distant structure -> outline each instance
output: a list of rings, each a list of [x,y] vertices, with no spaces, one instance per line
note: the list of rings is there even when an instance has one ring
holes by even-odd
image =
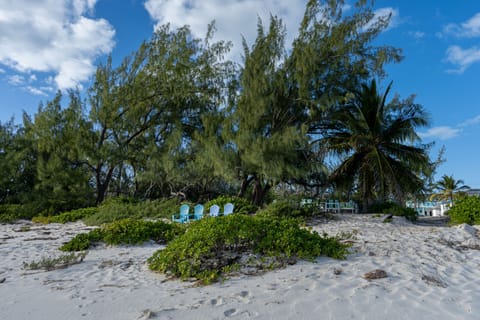
[[[446,212],[450,209],[452,205],[449,201],[442,201],[438,202],[434,201],[419,202],[407,201],[406,206],[412,208],[416,210],[418,216],[444,216]]]
[[[406,206],[410,208],[414,208],[419,216],[442,216],[452,207],[452,203],[449,201],[423,201],[425,202],[417,201],[407,201]],[[470,196],[475,196],[480,197],[480,188],[470,189],[461,192],[464,194]]]
[[[467,189],[469,190],[464,191],[467,195],[471,196],[475,196],[480,197],[480,189]]]

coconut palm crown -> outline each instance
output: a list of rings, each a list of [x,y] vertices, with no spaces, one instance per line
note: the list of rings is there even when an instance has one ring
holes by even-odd
[[[396,98],[387,104],[386,99],[391,87],[391,82],[384,94],[378,94],[376,81],[372,80],[370,84],[362,84],[360,90],[355,91],[352,98],[346,104],[333,107],[330,118],[321,142],[330,153],[340,159],[340,163],[332,175],[332,181],[338,185],[354,187],[359,191],[363,204],[363,209],[365,213],[374,200],[384,200],[392,196],[399,200],[408,192],[414,193],[421,189],[424,184],[419,174],[426,172],[430,164],[428,154],[429,145],[421,144],[416,129],[428,125],[428,116],[421,106],[414,103],[412,98],[402,101]]]
[[[431,196],[432,199],[449,200],[453,205],[454,199],[454,194],[470,189],[470,186],[464,185],[464,181],[460,179],[456,180],[453,175],[447,176],[449,175],[443,175],[439,181],[435,184],[435,188],[440,192],[435,194]]]

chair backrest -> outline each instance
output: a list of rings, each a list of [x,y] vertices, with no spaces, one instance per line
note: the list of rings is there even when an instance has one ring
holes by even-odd
[[[203,216],[204,206],[201,204],[197,204],[194,208],[194,216],[196,220],[201,219]]]
[[[223,215],[228,215],[233,213],[234,205],[232,203],[228,203],[224,205],[224,210]]]
[[[202,204],[199,204],[195,205],[194,209],[194,213],[203,213],[204,210],[204,206]]]
[[[180,206],[180,215],[181,217],[185,216],[188,216],[189,212],[189,208],[190,209],[188,204],[184,204]]]
[[[219,206],[214,204],[214,205],[211,206],[210,209],[209,215],[213,217],[217,217],[219,214],[220,207]]]

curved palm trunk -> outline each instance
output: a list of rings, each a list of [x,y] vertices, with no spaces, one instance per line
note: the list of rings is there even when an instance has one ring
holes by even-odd
[[[363,177],[362,180],[362,213],[367,213],[369,208],[370,202],[370,192],[369,187],[370,189],[370,184],[368,180],[368,173],[364,171],[365,172],[362,172]]]

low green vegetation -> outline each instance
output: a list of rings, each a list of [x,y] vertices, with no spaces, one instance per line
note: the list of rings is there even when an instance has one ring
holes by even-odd
[[[220,196],[205,203],[204,207],[208,211],[211,206],[216,204],[223,210],[224,205],[231,202],[234,206],[234,212],[242,214],[252,214],[259,210],[257,206],[253,205],[246,199],[233,196]]]
[[[381,203],[378,203],[371,206],[369,210],[370,213],[380,213],[391,214],[395,216],[402,216],[411,221],[416,221],[417,217],[416,211],[412,208],[407,208],[393,202],[385,202]]]
[[[450,216],[450,224],[457,224],[466,223],[471,225],[480,224],[480,198],[475,196],[466,196],[456,201],[454,206],[448,211],[447,210],[447,215]]]
[[[73,222],[84,219],[93,215],[98,212],[98,207],[87,207],[66,212],[53,216],[39,216],[32,218],[33,223],[34,222],[47,224],[50,223],[60,223],[64,224],[68,222]]]
[[[77,264],[82,262],[88,253],[85,250],[84,252],[65,254],[58,257],[44,257],[37,261],[33,261],[29,263],[23,262],[23,269],[34,270],[40,270],[40,269],[44,270],[49,271],[57,269],[65,268],[71,265]]]
[[[159,250],[148,260],[150,269],[155,271],[164,272],[183,279],[195,278],[204,283],[209,283],[216,280],[221,276],[241,267],[241,257],[252,254],[259,254],[264,257],[272,257],[279,261],[290,261],[297,258],[302,259],[312,260],[321,255],[342,259],[348,254],[347,245],[341,244],[337,238],[323,236],[300,227],[297,221],[293,219],[274,219],[264,216],[250,216],[234,214],[229,216],[217,218],[207,218],[192,224],[184,234],[171,241],[164,250]],[[269,263],[269,265],[280,265],[277,263]]]
[[[110,245],[128,244],[127,245],[141,244],[147,241],[152,240],[159,243],[164,243],[170,241],[185,231],[185,226],[178,224],[173,224],[160,221],[149,221],[129,219],[124,219],[103,225],[99,228],[86,233],[79,234],[59,248],[63,251],[80,251],[87,250],[94,242],[103,242]]]
[[[66,223],[81,220],[88,225],[100,225],[124,219],[161,219],[163,218],[170,219],[171,215],[178,210],[179,201],[176,199],[169,199],[138,201],[128,198],[113,198],[106,201],[101,205],[97,207],[90,207],[78,209],[51,216],[37,216],[32,218],[32,222],[43,223]]]
[[[31,219],[35,214],[35,209],[33,204],[2,204],[0,207],[0,223],[11,223],[17,220],[24,219]]]
[[[184,232],[184,227],[180,224],[173,224],[162,221],[148,221],[140,220],[124,219],[102,226],[101,231],[103,235],[102,241],[110,245],[129,244],[140,244],[147,241],[152,240],[159,243],[165,243],[174,239],[175,237]]]
[[[266,206],[266,207],[259,211],[259,214],[272,217],[272,218],[277,217],[291,217],[295,218],[302,217],[311,217],[314,213],[313,206],[300,206],[300,202],[296,203],[288,200],[281,200],[279,201],[273,202]]]
[[[171,219],[172,214],[178,211],[179,203],[178,199],[171,199],[149,200],[140,202],[119,198],[121,199],[112,199],[105,202],[105,203],[98,207],[98,211],[94,214],[83,219],[84,222],[88,225],[100,225],[124,219],[140,219],[144,218],[155,219],[162,219],[160,218]]]
[[[59,250],[68,252],[75,251],[82,251],[87,250],[91,247],[93,243],[99,242],[103,239],[103,235],[100,229],[96,229],[86,233],[81,233],[77,235],[69,241],[61,246]]]

